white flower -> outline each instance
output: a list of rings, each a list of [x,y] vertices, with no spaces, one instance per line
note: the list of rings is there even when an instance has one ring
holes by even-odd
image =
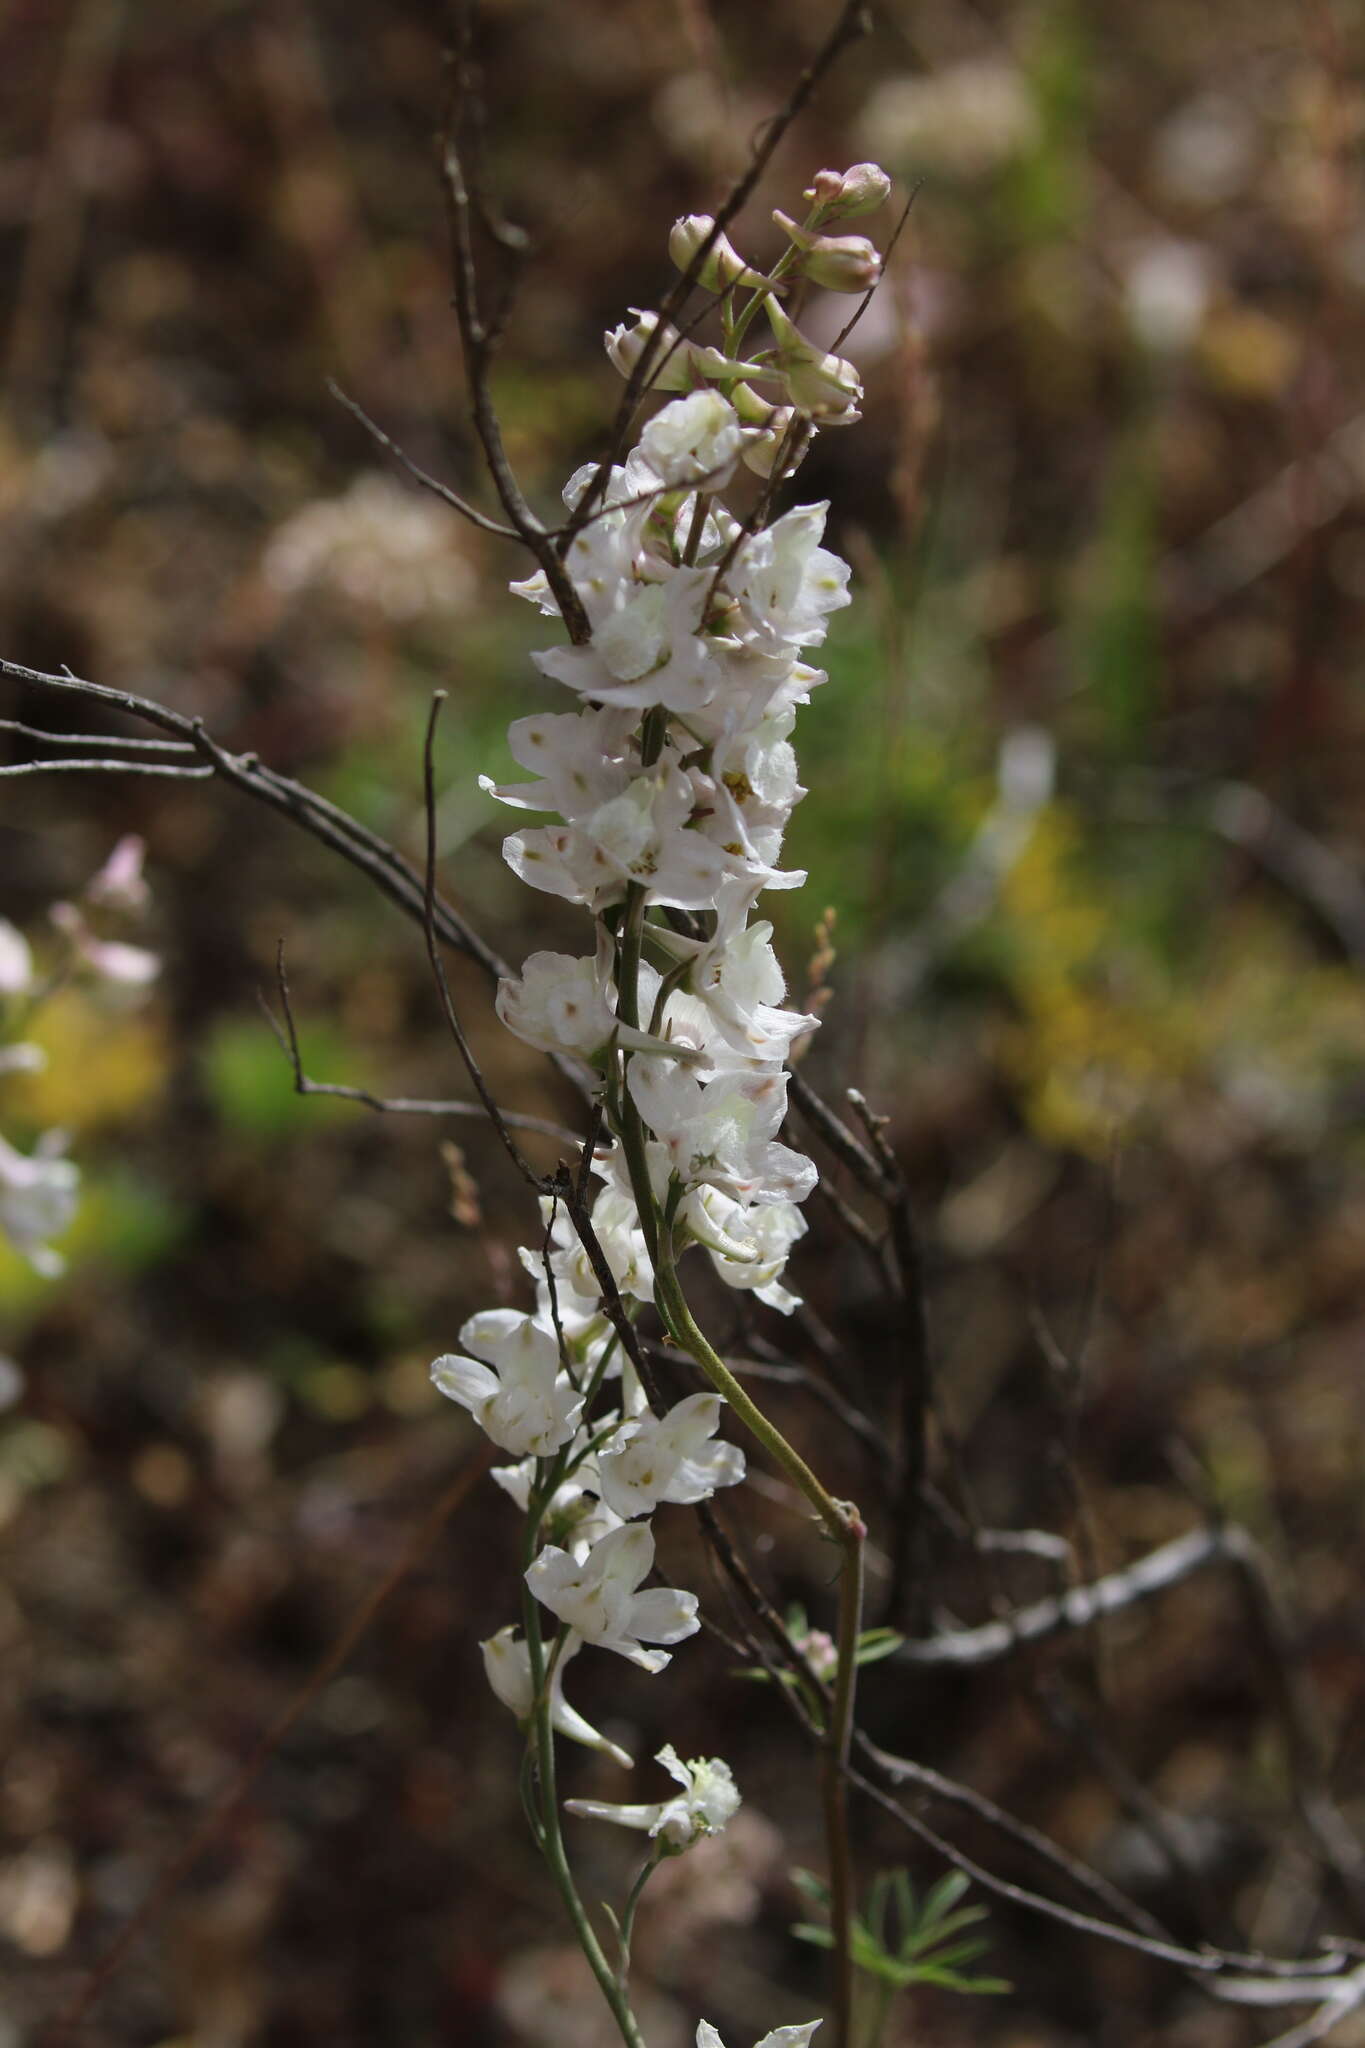
[[[27,942],[15,926],[0,917],[0,996],[28,994],[32,989],[34,980],[32,953]]]
[[[146,910],[150,901],[150,891],[144,875],[145,841],[134,835],[127,835],[118,840],[101,868],[87,885],[83,893],[87,902],[120,911],[132,913]]]
[[[80,1173],[75,1164],[58,1154],[62,1141],[58,1134],[47,1134],[32,1155],[21,1154],[0,1137],[0,1230],[40,1274],[53,1278],[64,1269],[64,1259],[46,1242],[67,1230],[77,1207]]]
[[[532,659],[541,672],[597,703],[640,710],[660,705],[683,716],[707,704],[721,686],[725,676],[712,642],[700,632],[715,577],[712,567],[673,568],[664,577],[623,587],[616,606],[596,625],[588,646],[554,648],[533,653]]]
[[[531,716],[514,721],[508,731],[509,748],[517,762],[544,779],[528,784],[496,784],[488,776],[479,776],[480,787],[515,808],[558,813],[569,822],[585,816],[625,788],[634,770],[624,756],[635,720],[632,713],[611,709]]]
[[[541,951],[528,957],[519,976],[499,979],[495,1004],[497,1013],[509,1030],[529,1044],[543,1050],[572,1052],[589,1058],[608,1042],[618,1022],[599,983],[596,960]]]
[[[552,1328],[523,1313],[499,1308],[474,1315],[461,1329],[461,1342],[476,1356],[442,1355],[432,1364],[431,1377],[438,1390],[465,1408],[497,1445],[518,1455],[548,1456],[570,1440],[583,1409],[583,1399],[560,1368],[558,1341]]]
[[[632,308],[635,318],[633,325],[624,323],[604,334],[604,344],[610,361],[623,377],[629,377],[659,325],[657,313]],[[677,329],[665,321],[659,344],[652,355],[651,386],[661,389],[686,390],[691,389],[690,346],[682,342]]]
[[[546,1546],[524,1576],[536,1598],[588,1641],[614,1651],[654,1674],[671,1661],[665,1650],[644,1648],[644,1642],[675,1644],[699,1630],[696,1595],[670,1587],[636,1591],[654,1563],[654,1542],[651,1530],[644,1523],[632,1523],[603,1537],[582,1564],[557,1546]]]
[[[669,1800],[652,1804],[626,1805],[588,1800],[567,1800],[566,1810],[580,1817],[601,1819],[648,1833],[653,1838],[663,1840],[672,1851],[681,1851],[700,1838],[721,1833],[741,1803],[729,1766],[720,1758],[681,1761],[671,1745],[664,1746],[655,1759],[684,1789]]]
[[[591,1058],[615,1035],[621,1045],[631,1050],[680,1056],[662,1040],[621,1022],[612,1006],[615,996],[600,942],[597,958],[578,958],[545,951],[528,956],[520,977],[503,977],[499,982],[494,1006],[504,1024],[527,1043],[544,1051],[563,1051]],[[611,950],[609,934],[601,933],[608,958]]]
[[[816,2030],[822,2023],[819,2019],[811,2022],[780,2027],[771,2031],[754,2044],[754,2048],[806,2048]],[[698,2024],[696,2035],[696,2048],[726,2048],[721,2037],[711,2022],[702,2019]]]
[[[795,508],[743,544],[726,583],[738,600],[745,629],[759,646],[775,651],[817,644],[826,637],[828,613],[850,603],[848,563],[820,546],[828,505],[824,502]]]
[[[640,1110],[686,1187],[705,1182],[746,1201],[802,1201],[817,1181],[813,1163],[773,1139],[785,1116],[787,1075],[779,1068],[753,1073],[722,1074],[704,1084],[677,1068],[660,1069],[660,1062],[631,1062],[628,1084]]]
[[[55,903],[48,912],[52,921],[68,940],[79,959],[100,978],[115,984],[133,988],[144,987],[160,973],[160,963],[156,955],[146,949],[115,941],[102,940],[91,930],[80,911],[71,903]]]
[[[664,1416],[626,1424],[597,1457],[601,1499],[624,1520],[650,1514],[662,1501],[688,1505],[710,1498],[716,1487],[737,1484],[745,1475],[743,1451],[727,1443],[708,1444],[718,1425],[722,1403],[718,1395],[703,1391],[681,1400]]]
[[[510,1624],[480,1646],[489,1683],[498,1699],[523,1723],[532,1713],[534,1698],[529,1648]],[[580,1647],[582,1639],[570,1634],[557,1660],[550,1687],[550,1719],[556,1731],[567,1738],[605,1754],[624,1767],[633,1767],[632,1756],[600,1733],[564,1699],[562,1689],[564,1668]]]
[[[772,218],[801,253],[800,268],[802,274],[821,287],[837,291],[864,292],[877,283],[881,273],[881,256],[869,238],[860,235],[830,236],[812,232],[776,209]]]
[[[591,1216],[593,1230],[620,1292],[646,1302],[653,1301],[653,1273],[633,1196],[627,1187],[607,1186],[598,1193]],[[541,1214],[548,1225],[552,1220],[549,1262],[561,1296],[566,1292],[596,1309],[601,1299],[599,1281],[564,1205],[542,1197]],[[539,1283],[545,1280],[545,1255],[543,1247],[521,1247],[519,1254],[522,1265]],[[598,1170],[607,1173],[612,1171],[609,1159],[601,1163]]]
[[[714,903],[723,877],[734,870],[734,860],[701,833],[689,829],[696,796],[689,776],[669,760],[649,773],[636,778],[622,794],[585,819],[581,833],[622,881],[643,883],[649,903],[701,909]]]
[[[681,338],[676,328],[665,322],[662,341],[653,354],[648,386],[658,390],[690,391],[702,378],[719,381],[771,375],[762,364],[729,359],[715,346],[702,346]],[[623,324],[605,333],[604,342],[609,359],[623,377],[629,377],[658,325],[658,314],[631,308],[637,317],[632,325]]]
[[[799,1305],[800,1298],[779,1284],[792,1245],[808,1229],[800,1210],[793,1203],[741,1204],[715,1187],[703,1186],[688,1192],[679,1207],[679,1219],[709,1254],[718,1277],[733,1288],[752,1290],[760,1301],[786,1315]]]
[[[661,481],[673,487],[703,484],[710,490],[720,489],[728,482],[742,445],[742,432],[734,409],[719,392],[704,389],[666,405],[645,427],[640,440],[641,454]]]

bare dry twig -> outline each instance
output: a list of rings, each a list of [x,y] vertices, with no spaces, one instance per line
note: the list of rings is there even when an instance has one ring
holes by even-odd
[[[438,1118],[449,1116],[483,1118],[487,1112],[482,1102],[453,1099],[426,1099],[382,1097],[355,1085],[319,1082],[306,1075],[286,972],[284,939],[277,946],[277,986],[284,1020],[282,1025],[261,995],[260,1006],[291,1066],[296,1094],[303,1096],[318,1096],[348,1101],[382,1113],[416,1115]],[[577,1147],[580,1138],[566,1127],[532,1115],[502,1110],[498,1113],[507,1127],[532,1131]]]

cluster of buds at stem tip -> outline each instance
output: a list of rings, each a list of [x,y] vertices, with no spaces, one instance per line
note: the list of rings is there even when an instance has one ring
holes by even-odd
[[[749,263],[709,214],[688,215],[674,223],[668,249],[675,266],[721,302],[722,346],[692,340],[651,313],[636,313],[634,323],[612,330],[606,338],[608,355],[621,374],[629,377],[645,359],[652,388],[662,392],[695,392],[708,385],[729,399],[742,423],[758,430],[746,436],[745,461],[762,475],[770,474],[780,450],[789,449],[793,468],[810,436],[789,436],[792,417],[803,416],[812,426],[850,425],[860,417],[861,383],[852,364],[805,338],[778,303],[778,296],[798,281],[836,292],[865,293],[879,282],[882,256],[865,235],[826,232],[831,223],[873,210],[889,195],[890,181],[879,167],[865,163],[845,172],[821,171],[804,195],[812,205],[804,222],[776,209],[772,217],[787,239],[787,249],[767,272]],[[771,329],[772,347],[739,349],[760,311]]]
[[[536,1291],[534,1308],[485,1310],[464,1323],[459,1349],[435,1360],[432,1379],[513,1461],[492,1476],[528,1519],[522,1635],[509,1625],[482,1645],[490,1686],[514,1714],[626,1764],[630,1759],[564,1699],[563,1668],[582,1647],[606,1650],[653,1675],[700,1626],[694,1593],[652,1579],[657,1512],[698,1503],[745,1478],[744,1454],[721,1435],[726,1403],[703,1385],[653,1413],[618,1328],[682,1292],[678,1261],[704,1257],[719,1280],[784,1315],[799,1304],[783,1279],[816,1168],[783,1141],[790,1053],[819,1021],[791,1006],[759,897],[805,880],[782,863],[783,833],[802,790],[792,738],[798,712],[826,676],[807,659],[848,597],[848,566],[822,545],[827,506],[811,503],[743,522],[721,497],[741,461],[787,475],[819,426],[853,420],[863,392],[853,366],[807,341],[776,301],[784,280],[825,278],[837,289],[864,289],[878,269],[871,243],[821,233],[824,221],[876,204],[872,167],[817,177],[815,205],[769,274],[748,263],[705,215],[676,223],[669,253],[719,298],[717,342],[699,343],[643,312],[605,337],[611,362],[665,397],[620,465],[582,467],[563,489],[570,518],[562,565],[591,633],[532,656],[558,697],[510,726],[507,746],[526,780],[479,779],[486,792],[528,818],[504,839],[504,860],[525,883],[586,913],[592,939],[578,954],[540,950],[498,985],[497,1014],[525,1043],[596,1070],[603,1132],[593,1160],[592,1257],[563,1206],[543,1202],[544,1241],[520,1252]],[[669,1799],[629,1806],[575,1799],[571,1812],[648,1832],[661,1855],[723,1828],[739,1798],[722,1759],[681,1760],[669,1746],[657,1758],[681,1788]],[[511,587],[549,619],[560,617],[555,590],[541,571]],[[765,2048],[801,2048],[815,2023],[769,2034]],[[620,1296],[614,1321],[602,1300],[602,1260]]]

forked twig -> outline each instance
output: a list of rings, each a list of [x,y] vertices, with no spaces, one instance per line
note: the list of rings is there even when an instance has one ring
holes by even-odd
[[[290,1064],[296,1093],[301,1096],[333,1098],[358,1104],[376,1112],[434,1117],[484,1117],[487,1113],[483,1103],[457,1099],[428,1099],[382,1097],[358,1086],[317,1081],[308,1076],[304,1068],[285,965],[285,946],[282,938],[278,941],[276,961],[277,985],[284,1021],[280,1022],[262,996],[258,997],[263,1013]],[[502,1110],[498,1112],[507,1127],[531,1131],[576,1146],[580,1139],[565,1126],[527,1114]]]

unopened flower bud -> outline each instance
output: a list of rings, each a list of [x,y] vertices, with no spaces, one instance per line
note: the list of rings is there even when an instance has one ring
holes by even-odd
[[[865,292],[877,283],[881,273],[881,256],[866,236],[828,236],[812,233],[776,209],[772,218],[801,253],[800,270],[815,284],[834,291]]]
[[[695,277],[704,289],[720,294],[738,284],[753,289],[768,289],[768,279],[746,264],[723,233],[715,236]],[[675,221],[668,243],[670,257],[680,272],[687,272],[715,229],[714,217],[694,214]]]
[[[778,345],[775,360],[781,372],[791,403],[825,425],[850,424],[858,419],[863,390],[857,371],[847,360],[825,352],[807,340],[776,304],[770,304],[766,311]]]
[[[654,312],[632,308],[635,318],[633,325],[623,324],[605,333],[604,344],[610,361],[623,378],[629,378],[659,326],[659,316]],[[682,343],[677,329],[664,322],[661,338],[652,352],[653,370],[649,383],[655,389],[681,391],[692,388],[688,345]]]
[[[784,474],[792,474],[803,458],[813,437],[813,430],[809,428],[803,436],[789,438],[791,423],[797,415],[793,407],[775,407],[770,410],[768,426],[751,434],[746,440],[741,459],[747,468],[765,478],[770,477],[780,454],[785,447]]]
[[[824,170],[817,173],[812,185],[802,196],[819,208],[825,219],[847,218],[874,210],[889,196],[892,182],[881,166],[868,162],[856,165],[843,172]]]

